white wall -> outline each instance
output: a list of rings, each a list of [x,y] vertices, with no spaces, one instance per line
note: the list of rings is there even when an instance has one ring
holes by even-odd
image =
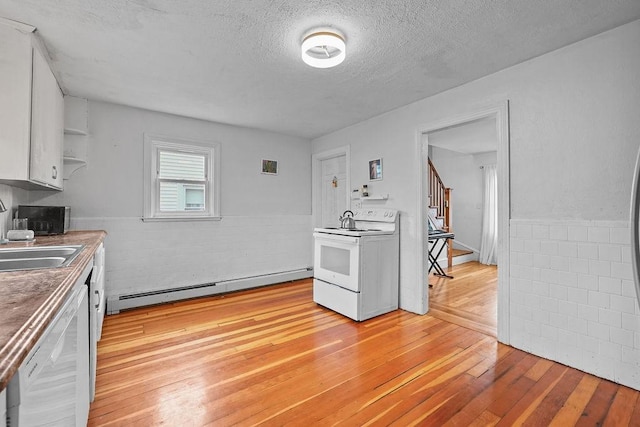
[[[22,189],[2,184],[0,184],[0,198],[8,211],[0,214],[0,230],[4,230],[4,236],[6,239],[6,232],[11,229],[11,222],[13,211],[18,208],[18,205],[28,203],[28,192]]]
[[[372,192],[391,193],[388,205],[401,209],[401,308],[421,313],[420,298],[422,290],[415,273],[421,260],[416,259],[416,221],[420,216],[416,199],[419,179],[416,160],[420,126],[475,111],[510,100],[511,219],[534,221],[628,221],[629,199],[634,163],[640,143],[640,91],[638,43],[640,39],[640,20],[628,24],[448,91],[401,108],[313,141],[313,153],[351,143],[351,171],[354,186],[366,181],[366,161],[379,156],[384,157],[384,181],[373,185]],[[613,333],[605,315],[599,318],[598,301],[581,300],[579,308],[597,328],[579,331],[585,338],[583,344],[600,357],[605,353]],[[633,345],[627,339],[625,353],[630,361],[626,384],[640,389],[640,311],[636,301],[633,313],[624,313],[625,323],[620,327],[635,337]],[[548,341],[537,340],[527,347],[528,351],[575,366],[575,361],[565,353],[548,351]],[[540,328],[519,329],[511,309],[511,342],[520,347],[529,335],[535,335]],[[520,279],[529,280],[532,288],[549,286],[552,278],[534,275],[527,278],[511,276],[510,282]],[[601,271],[596,268],[584,273],[584,280],[599,281]],[[628,287],[629,260],[622,259],[621,266]],[[621,382],[621,378],[585,366],[587,370]],[[528,325],[544,325],[545,319],[533,318]],[[609,306],[610,311],[622,314],[619,307]],[[548,338],[559,344],[562,336]],[[524,301],[536,310],[534,301]],[[551,294],[550,299],[559,300],[559,296]],[[512,248],[510,257],[518,259]]]
[[[66,182],[63,193],[31,192],[30,203],[63,204],[71,206],[72,228],[103,229],[107,231],[107,295],[114,295],[206,283],[308,267],[312,265],[310,144],[308,140],[272,133],[197,120],[111,104],[91,101],[89,105],[89,132],[87,151],[87,166],[78,170]],[[140,219],[143,212],[143,133],[151,133],[183,139],[218,142],[221,146],[221,221],[144,223]],[[275,176],[261,174],[261,159],[278,160],[279,174]]]
[[[629,221],[543,220],[520,220],[511,221],[511,344],[516,347],[577,368],[640,390],[640,314],[630,268]]]

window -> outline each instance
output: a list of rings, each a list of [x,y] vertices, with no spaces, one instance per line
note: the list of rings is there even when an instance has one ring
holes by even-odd
[[[207,219],[219,219],[219,144],[185,141],[164,137],[145,135],[145,205],[144,220]]]

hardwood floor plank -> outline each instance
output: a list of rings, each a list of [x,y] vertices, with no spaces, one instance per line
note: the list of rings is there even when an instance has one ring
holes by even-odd
[[[340,377],[348,373],[349,369],[345,369],[344,359],[352,359],[351,356],[356,349],[352,344],[347,344],[343,342],[343,345],[331,356],[316,358],[318,364],[322,365],[324,369],[322,377],[330,376],[330,381],[340,381]],[[279,372],[276,377],[278,384],[285,384],[292,381],[294,386],[301,381],[297,378],[298,374],[302,379],[309,376],[309,370],[317,370],[318,368],[314,365],[307,365],[297,369],[291,369],[285,373]],[[250,389],[251,394],[259,396],[263,394],[258,390],[254,390],[261,386],[259,383],[247,384]],[[254,402],[257,405],[267,405],[268,401],[263,400]],[[365,357],[375,356],[375,351],[368,351]],[[300,399],[301,395],[295,395],[293,399]],[[352,360],[351,363],[358,363],[358,360]],[[315,387],[315,383],[310,386]],[[352,367],[349,364],[347,368]],[[284,402],[280,400],[281,405]]]
[[[550,426],[562,427],[569,425],[575,425],[583,414],[586,406],[593,396],[596,390],[600,380],[589,375],[584,375],[567,400],[564,406],[559,410],[551,421]]]
[[[469,353],[458,352],[455,356],[444,358],[434,363],[438,368],[432,372],[426,367],[417,371],[408,372],[396,382],[385,383],[384,387],[378,387],[379,393],[360,407],[356,415],[350,418],[350,422],[363,423],[368,419],[376,416],[381,407],[394,406],[393,411],[387,411],[381,422],[391,422],[411,410],[416,403],[437,392],[440,386],[456,380],[461,374],[455,375],[450,374],[452,364],[458,364],[461,358],[467,358]],[[395,400],[402,400],[400,405],[392,405]],[[447,365],[441,365],[443,360],[451,360]],[[482,356],[476,352],[477,360],[481,360]]]
[[[420,364],[424,362],[425,351],[431,346],[431,341],[426,341],[423,346],[417,347],[410,352],[397,355],[397,357],[388,360],[395,366],[392,371],[381,376],[377,370],[367,368],[362,374],[358,375],[357,370],[348,382],[340,386],[340,393],[352,393],[354,400],[351,406],[355,410],[361,410],[375,404],[390,394],[410,383],[425,373]],[[461,354],[459,344],[464,337],[462,333],[457,339],[453,338],[454,343],[445,347],[432,347],[430,353],[434,357],[430,358],[430,366],[440,366],[447,361],[452,353]],[[379,359],[380,364],[388,362]]]
[[[345,358],[341,357],[337,360],[331,360],[323,365],[323,371],[320,375],[321,384],[309,384],[303,392],[291,397],[291,402],[283,402],[277,399],[272,402],[270,397],[256,403],[261,407],[272,405],[290,404],[285,415],[287,419],[312,418],[321,418],[322,414],[326,414],[327,407],[323,405],[307,404],[317,401],[330,401],[338,396],[345,398],[352,396],[347,402],[351,401],[360,404],[364,392],[374,389],[374,393],[379,394],[370,400],[375,402],[379,400],[381,395],[387,395],[389,391],[402,387],[403,383],[422,374],[416,370],[424,360],[425,348],[430,348],[435,357],[441,351],[461,353],[455,345],[448,344],[444,350],[431,346],[432,338],[424,341],[424,347],[415,347],[411,351],[400,354],[395,358],[378,353],[373,349],[362,356],[360,362],[355,364],[351,363],[345,364]],[[438,365],[449,359],[448,355],[433,361],[432,364]],[[247,422],[265,422],[259,417],[246,419]],[[388,368],[385,372],[375,368],[385,363]],[[349,355],[354,351],[359,351],[351,345],[347,350]],[[291,385],[299,384],[300,380],[296,378]],[[385,342],[391,341],[389,336],[385,336]],[[347,357],[347,362],[351,362],[351,357]],[[372,402],[363,404],[369,406]],[[295,402],[302,403],[296,406]],[[447,332],[442,330],[443,335]],[[318,415],[317,409],[321,411]],[[304,396],[308,397],[303,401]]]
[[[512,393],[513,388],[513,384],[519,381],[523,378],[523,374],[537,360],[534,356],[515,350],[503,358],[498,360],[494,370],[488,371],[479,378],[479,384],[483,384],[481,388],[477,390],[471,390],[474,395],[472,399],[459,411],[448,420],[444,425],[451,426],[463,426],[471,424],[481,414],[488,411],[494,415],[499,412],[498,418],[509,409],[513,406],[513,401],[505,400],[505,397],[509,397],[518,401],[520,396],[518,393]],[[507,403],[507,409],[503,411],[490,406],[497,402]]]
[[[459,375],[451,378],[451,381],[443,382],[439,388],[422,389],[430,391],[432,393],[423,396],[419,394],[412,396],[411,403],[411,409],[388,425],[399,426],[414,426],[427,424],[430,425],[439,425],[441,421],[431,418],[443,405],[457,397],[459,389],[468,386],[474,377],[467,375]]]
[[[429,314],[440,319],[471,329],[496,337],[496,326],[488,324],[485,322],[474,320],[477,317],[467,313],[462,314],[457,310],[452,310],[449,308],[441,309],[438,305],[430,307]]]
[[[549,425],[554,417],[561,409],[567,400],[572,391],[576,388],[581,379],[585,374],[579,371],[572,369],[566,369],[559,381],[550,389],[529,416],[526,420],[525,425],[534,426]]]
[[[633,427],[640,427],[640,395],[636,401],[635,407],[630,419],[629,425]]]
[[[469,374],[479,377],[492,368],[495,367],[495,360],[503,360],[507,355],[515,350],[515,348],[500,344],[495,340],[495,354],[493,358],[487,358],[484,363],[479,364],[468,372],[471,373]]]
[[[619,387],[605,419],[603,425],[606,427],[629,425],[631,420],[631,416],[633,413],[638,400],[638,392],[626,387]]]
[[[638,392],[498,343],[493,336],[431,315],[420,316],[400,310],[358,323],[313,303],[310,279],[293,283],[128,311],[107,317],[99,350],[96,400],[92,403],[88,426],[149,426],[162,425],[223,426],[338,425],[355,426],[374,425],[507,425],[544,422],[583,425],[633,423],[639,411]],[[468,297],[457,305],[475,317],[490,305],[475,291],[465,291],[482,306],[474,308]],[[473,283],[473,273],[474,265],[461,267],[458,277]]]
[[[587,404],[580,419],[576,422],[576,426],[584,427],[589,426],[602,425],[609,409],[612,403],[619,386],[611,382],[600,380],[593,395]]]
[[[529,366],[534,362],[533,358],[528,356],[524,358],[522,363],[515,367],[509,375],[505,375],[505,381],[496,381],[495,387],[492,387],[491,394],[493,395],[493,399],[487,408],[491,413],[501,418],[510,411],[512,407],[526,395],[533,386],[535,382],[522,375],[522,370]]]
[[[522,425],[536,409],[540,403],[553,388],[561,379],[567,369],[565,366],[554,364],[529,390],[516,404],[512,406],[498,424],[506,426],[515,425]]]
[[[475,419],[467,425],[470,427],[489,427],[497,425],[500,420],[500,418],[488,411],[484,411]]]
[[[535,365],[525,374],[526,376],[534,381],[539,381],[540,379],[554,364],[552,361],[545,359],[539,359]]]

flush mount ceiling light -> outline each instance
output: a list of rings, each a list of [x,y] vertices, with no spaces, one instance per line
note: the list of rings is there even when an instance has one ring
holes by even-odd
[[[346,56],[346,47],[343,35],[334,30],[323,30],[315,30],[303,38],[301,48],[302,58],[305,63],[316,68],[328,68],[336,66],[343,62]]]

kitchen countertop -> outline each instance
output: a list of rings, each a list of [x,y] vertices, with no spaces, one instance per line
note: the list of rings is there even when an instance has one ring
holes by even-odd
[[[80,276],[106,235],[105,231],[71,231],[66,234],[53,236],[36,236],[35,242],[13,242],[0,246],[0,248],[27,247],[62,245],[85,245],[82,251],[68,267],[6,272],[0,272],[0,391],[4,390],[12,377],[62,305],[73,286]]]

